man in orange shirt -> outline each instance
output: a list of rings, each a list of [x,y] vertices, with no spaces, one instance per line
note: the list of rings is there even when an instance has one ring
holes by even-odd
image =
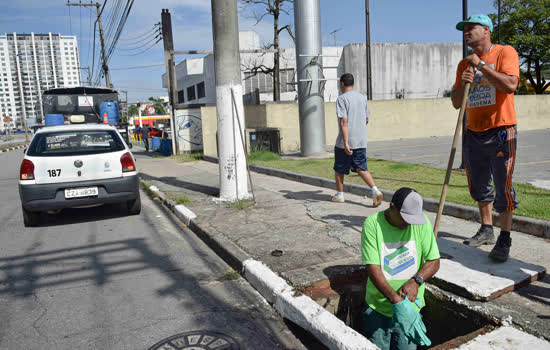
[[[471,83],[466,112],[467,118],[464,142],[464,161],[471,197],[478,202],[481,219],[481,227],[473,237],[465,240],[464,244],[476,246],[495,243],[492,224],[492,212],[493,206],[499,214],[501,232],[489,256],[496,261],[503,262],[507,260],[511,244],[510,234],[513,212],[518,203],[512,181],[516,152],[517,124],[514,103],[514,93],[519,83],[519,58],[514,48],[510,46],[492,45],[490,36],[493,29],[492,20],[486,15],[473,15],[466,20],[459,22],[455,27],[462,32],[466,43],[474,52],[459,63],[451,97],[453,105],[456,109],[460,108],[466,83]]]

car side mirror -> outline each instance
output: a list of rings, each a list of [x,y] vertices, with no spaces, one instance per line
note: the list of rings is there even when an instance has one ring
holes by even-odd
[[[26,153],[27,148],[24,148],[23,153],[23,154],[27,154]]]
[[[131,143],[129,143],[128,146],[129,149],[132,149],[133,148],[133,144]]]

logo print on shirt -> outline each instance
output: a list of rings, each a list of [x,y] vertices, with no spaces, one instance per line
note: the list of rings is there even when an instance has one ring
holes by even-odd
[[[495,88],[480,71],[476,71],[473,83],[471,84],[471,88],[468,99],[468,108],[472,108],[485,106],[492,105],[496,104],[496,90]],[[494,69],[494,64],[489,64],[488,66]]]
[[[418,271],[420,262],[418,261],[417,254],[417,244],[415,240],[410,241],[388,242],[383,242],[381,246],[380,262],[380,266],[386,280],[405,280],[410,278]]]
[[[384,269],[389,275],[393,276],[401,272],[411,266],[415,264],[415,258],[410,254],[410,250],[404,245],[390,254],[389,254],[384,257]]]

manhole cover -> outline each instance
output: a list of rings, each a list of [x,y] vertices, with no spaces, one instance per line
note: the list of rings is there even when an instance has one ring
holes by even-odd
[[[235,340],[228,336],[218,332],[210,331],[191,331],[172,336],[152,346],[147,350],[229,350],[239,350],[240,346]]]

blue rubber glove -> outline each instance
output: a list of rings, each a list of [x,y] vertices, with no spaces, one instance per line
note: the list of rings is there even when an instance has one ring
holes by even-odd
[[[419,314],[413,306],[413,304],[406,298],[402,301],[392,305],[394,311],[393,322],[398,324],[402,329],[407,337],[417,345],[427,346],[431,346],[431,341],[426,335],[426,328]],[[418,299],[414,302],[418,304],[422,302]]]

